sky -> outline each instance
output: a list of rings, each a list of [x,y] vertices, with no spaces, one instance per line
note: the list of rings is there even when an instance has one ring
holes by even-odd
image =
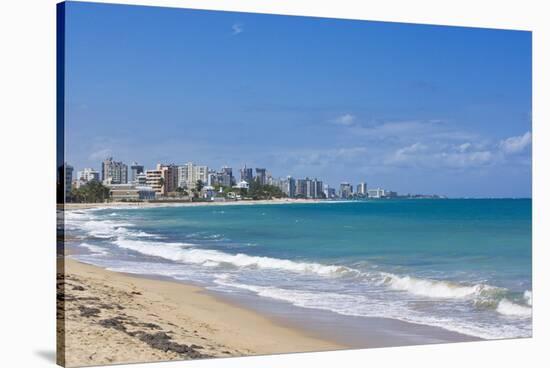
[[[158,162],[182,164],[190,161],[217,169],[226,164],[236,171],[242,166],[267,168],[273,176],[316,177],[336,188],[340,182],[367,182],[368,187],[380,187],[400,193],[438,194],[453,197],[531,197],[531,83],[531,32],[226,12],[69,2],[66,9],[65,105],[66,160],[78,170],[88,166],[100,170],[102,160],[109,156],[130,164],[134,161],[153,169]]]

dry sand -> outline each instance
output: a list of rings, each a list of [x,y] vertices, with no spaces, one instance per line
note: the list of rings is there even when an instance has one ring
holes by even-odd
[[[65,333],[65,351],[58,354],[58,362],[67,366],[77,366],[222,357],[285,353],[342,349],[347,347],[311,336],[300,330],[280,325],[256,313],[224,301],[206,293],[201,288],[177,282],[151,279],[113,272],[65,258],[60,260],[60,270],[65,269],[64,278],[58,273],[58,299],[64,308],[58,310],[58,318],[61,322],[59,332]]]

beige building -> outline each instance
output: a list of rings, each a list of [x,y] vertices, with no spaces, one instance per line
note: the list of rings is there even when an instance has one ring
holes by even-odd
[[[177,166],[173,165],[169,165],[157,164],[156,170],[146,170],[146,185],[152,188],[158,196],[165,196],[172,192],[176,191],[178,180],[178,173]]]
[[[164,180],[164,185],[165,195],[169,193],[173,192],[177,189],[178,183],[178,167],[172,164],[168,165],[161,164],[157,164],[157,170],[161,170]]]
[[[163,178],[163,174],[161,170],[147,170],[146,173],[146,185],[154,190],[157,195],[161,196],[165,194],[163,180],[160,180]]]
[[[208,179],[208,167],[201,165],[196,165],[191,162],[189,162],[186,164],[178,167],[177,174],[177,186],[183,188],[194,189],[198,180],[201,180],[205,185],[209,182]]]

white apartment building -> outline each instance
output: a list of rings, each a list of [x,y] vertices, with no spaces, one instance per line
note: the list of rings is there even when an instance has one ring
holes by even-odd
[[[83,170],[78,172],[77,175],[77,179],[82,183],[87,183],[93,181],[99,181],[100,179],[100,173],[97,171],[91,168],[84,168]]]
[[[207,166],[200,165],[196,165],[189,161],[186,165],[178,166],[177,173],[178,178],[177,183],[177,187],[184,187],[190,189],[195,188],[197,180],[201,180],[205,184],[209,183],[209,172]]]
[[[367,187],[367,183],[366,182],[362,182],[358,184],[357,187],[356,193],[361,196],[366,196],[368,191]]]
[[[369,199],[370,198],[372,198],[377,199],[385,197],[385,190],[380,188],[375,188],[377,189],[370,189],[367,191]]]
[[[104,184],[124,184],[128,183],[128,166],[122,162],[114,161],[112,157],[110,157],[103,161],[102,166],[102,179]]]

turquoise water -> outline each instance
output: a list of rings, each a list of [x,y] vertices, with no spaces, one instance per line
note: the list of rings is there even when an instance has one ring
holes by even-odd
[[[81,245],[87,251],[77,257],[84,261],[119,271],[166,276],[181,280],[198,282],[218,292],[251,294],[263,298],[289,303],[298,307],[322,309],[343,315],[390,318],[428,325],[487,339],[531,336],[531,199],[480,199],[475,200],[396,200],[305,204],[235,206],[173,207],[138,209],[108,209],[72,212],[67,214],[67,231],[82,239]]]

